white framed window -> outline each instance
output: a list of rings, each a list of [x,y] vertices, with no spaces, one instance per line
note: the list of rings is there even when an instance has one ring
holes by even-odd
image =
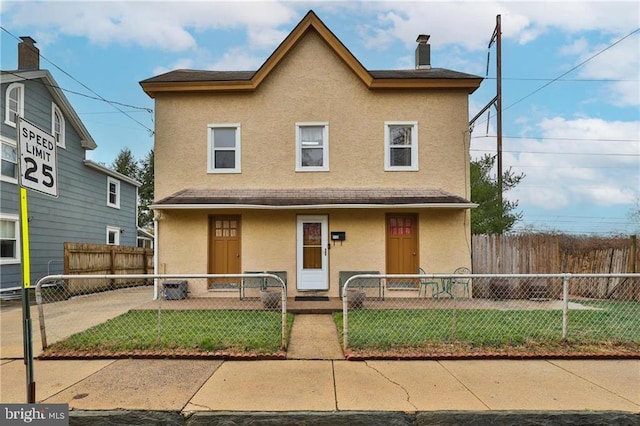
[[[9,264],[15,264],[20,263],[21,258],[20,247],[20,242],[19,219],[17,215],[4,214],[0,214],[0,264],[4,265]]]
[[[418,123],[415,121],[397,121],[395,122],[389,121],[384,123],[385,127],[385,171],[418,171]]]
[[[65,121],[64,116],[56,104],[52,102],[52,134],[56,141],[57,146],[65,149]]]
[[[108,176],[107,179],[107,206],[119,209],[120,207],[120,181]]]
[[[315,122],[311,123],[296,123],[296,171],[329,171],[329,125],[325,122]]]
[[[24,115],[24,85],[21,83],[12,83],[7,87],[5,105],[5,123],[12,127],[16,127],[17,125],[18,116],[23,117]]]
[[[0,162],[0,180],[11,183],[17,184],[18,165],[17,164],[17,150],[15,142],[3,137],[0,137],[0,147],[1,151]]]
[[[117,227],[106,226],[106,244],[111,245],[120,245],[120,239],[121,229]]]
[[[241,127],[239,123],[234,124],[208,124],[208,173],[241,173]]]

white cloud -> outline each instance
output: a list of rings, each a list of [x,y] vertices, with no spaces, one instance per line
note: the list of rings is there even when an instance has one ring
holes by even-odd
[[[520,185],[507,195],[511,199],[519,199],[521,206],[528,205],[548,210],[557,210],[572,204],[587,204],[605,206],[630,204],[639,193],[640,173],[640,150],[638,140],[640,133],[640,122],[607,121],[596,118],[586,118],[566,119],[561,116],[542,120],[537,124],[541,139],[524,139],[509,143],[517,146],[518,154],[510,157],[504,157],[506,166],[512,166],[516,173],[524,172],[526,176]]]
[[[182,51],[197,48],[196,38],[190,33],[223,28],[262,28],[269,36],[268,41],[273,43],[275,27],[289,22],[297,16],[290,4],[278,2],[217,2],[191,1],[187,2],[141,1],[119,2],[112,1],[100,2],[83,1],[66,3],[52,2],[29,2],[13,4],[10,15],[3,13],[3,24],[12,27],[31,26],[39,28],[42,40],[52,39],[56,33],[72,36],[85,37],[94,43],[104,45],[112,43],[133,45],[170,51]]]
[[[207,66],[206,69],[217,70],[231,70],[235,71],[242,70],[257,70],[266,59],[263,55],[254,55],[245,49],[239,48],[233,48],[228,50],[221,56],[219,60]]]

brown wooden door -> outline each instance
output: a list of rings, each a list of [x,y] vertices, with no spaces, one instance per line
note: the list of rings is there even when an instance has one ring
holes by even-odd
[[[386,232],[387,236],[386,257],[386,274],[416,274],[418,265],[418,238],[417,215],[413,214],[388,214],[386,220]]]
[[[212,216],[210,219],[209,230],[210,234],[209,265],[209,269],[208,273],[215,274],[237,274],[241,273],[240,243],[240,216],[234,215],[230,216]],[[239,279],[227,279],[225,280],[217,280],[216,283],[222,282],[229,283],[239,283]]]

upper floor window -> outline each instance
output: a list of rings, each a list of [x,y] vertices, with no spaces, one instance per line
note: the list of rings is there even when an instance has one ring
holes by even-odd
[[[329,131],[328,123],[296,123],[296,171],[329,171],[329,139],[328,135]]]
[[[19,231],[19,221],[18,216],[3,214],[0,217],[0,264],[11,264],[20,263]]]
[[[17,152],[15,143],[0,137],[1,153],[0,180],[12,183],[17,183]]]
[[[116,227],[107,226],[106,231],[106,244],[111,245],[120,245],[120,239],[121,229]]]
[[[418,170],[418,123],[414,121],[408,121],[404,122],[385,122],[385,170],[390,171],[414,171]]]
[[[65,148],[65,120],[63,115],[59,109],[56,104],[52,104],[52,134],[56,141],[57,146]]]
[[[5,123],[10,126],[15,127],[17,126],[17,116],[24,117],[24,85],[21,83],[13,83],[7,86],[5,108]]]
[[[240,124],[208,124],[208,173],[241,173],[241,131]]]
[[[107,206],[119,209],[120,207],[120,181],[117,180],[111,177],[107,177]]]

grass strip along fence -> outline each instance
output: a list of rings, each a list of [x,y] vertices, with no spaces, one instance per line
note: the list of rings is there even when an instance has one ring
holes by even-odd
[[[566,341],[562,339],[562,313],[557,311],[540,311],[524,310],[520,311],[431,309],[427,310],[356,310],[349,312],[349,349],[356,351],[388,351],[394,348],[416,349],[428,347],[432,350],[450,350],[453,343],[464,347],[490,350],[522,348],[528,344],[543,345],[549,347],[585,347],[597,345],[613,346],[640,351],[640,305],[633,302],[597,302],[598,310],[570,311],[570,322],[576,324],[570,327],[570,336]],[[333,315],[338,330],[343,333],[343,312]]]
[[[154,310],[138,310],[128,312],[84,331],[74,334],[63,340],[53,344],[46,350],[50,353],[84,352],[86,353],[161,352],[201,354],[211,352],[266,354],[277,353],[281,348],[280,330],[282,325],[279,312],[212,310],[164,311],[160,313]],[[293,322],[293,315],[288,314],[287,319],[289,331]]]

